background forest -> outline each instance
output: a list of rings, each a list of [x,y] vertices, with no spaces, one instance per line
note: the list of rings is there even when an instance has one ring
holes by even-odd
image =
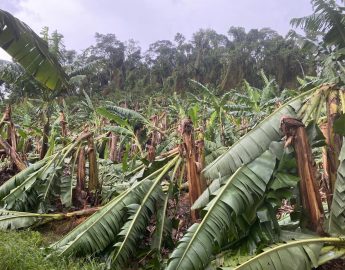
[[[192,40],[187,41],[182,34],[177,33],[173,41],[165,40],[160,40],[150,45],[148,50],[144,52],[134,40],[124,41],[118,40],[114,34],[95,34],[95,44],[87,48],[80,54],[73,50],[65,50],[63,42],[63,35],[54,30],[51,34],[46,26],[39,35],[49,44],[50,52],[54,54],[67,73],[71,75],[82,68],[86,69],[90,72],[84,72],[84,76],[73,77],[77,85],[74,89],[69,89],[73,94],[82,93],[83,89],[90,95],[102,95],[117,94],[132,97],[155,93],[172,93],[185,94],[193,90],[188,83],[188,79],[193,79],[201,83],[217,89],[220,94],[235,88],[241,88],[244,79],[254,87],[262,88],[264,83],[260,75],[261,70],[275,79],[280,89],[298,87],[297,76],[316,75],[316,61],[314,55],[315,51],[310,48],[302,48],[303,37],[291,30],[285,38],[269,28],[259,29],[253,29],[247,32],[242,27],[231,27],[226,36],[210,29],[202,29],[194,34]],[[1,93],[11,93],[10,97],[14,98],[26,96],[33,97],[40,95],[37,90],[23,87],[22,85],[6,84]]]

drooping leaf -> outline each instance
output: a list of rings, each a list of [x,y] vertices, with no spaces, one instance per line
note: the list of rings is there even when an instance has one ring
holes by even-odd
[[[124,135],[135,136],[133,132],[133,131],[123,127],[117,126],[111,126],[104,128],[108,131],[111,131],[115,133],[120,135]]]
[[[267,211],[266,205],[258,210],[258,216],[261,216],[261,218],[269,212],[268,220],[263,219],[263,220],[258,219],[251,227],[247,235],[239,241],[233,245],[229,246],[226,250],[219,254],[217,254],[216,259],[212,260],[210,267],[207,269],[215,269],[221,267],[235,266],[245,262],[253,256],[260,252],[263,248],[278,242],[281,236],[280,231],[275,228],[276,227],[273,223],[275,213],[270,213],[274,211]],[[260,213],[264,212],[265,214]]]
[[[102,251],[114,242],[118,233],[119,233],[125,221],[126,211],[126,206],[134,203],[138,203],[142,193],[144,193],[149,189],[150,181],[142,181],[134,187],[124,192],[116,197],[108,203],[100,210],[98,211],[57,242],[50,246],[60,255],[72,255],[70,254],[80,255],[93,254]]]
[[[75,76],[84,75],[85,75],[89,74],[93,72],[98,68],[103,66],[104,65],[104,61],[103,59],[100,59],[93,61],[86,64],[73,70],[68,74],[71,78]]]
[[[11,178],[2,185],[0,187],[0,199],[2,199],[6,196],[15,188],[20,185],[26,180],[31,177],[43,166],[46,164],[46,160],[42,160],[40,161],[29,166],[29,167],[22,171],[17,174]]]
[[[160,179],[157,178],[151,185],[150,189],[145,192],[145,195],[140,204],[131,204],[126,207],[129,209],[130,216],[128,221],[124,225],[119,233],[120,239],[115,245],[115,249],[111,254],[108,260],[108,264],[115,268],[115,269],[119,269],[125,265],[128,259],[136,250],[137,246],[137,242],[148,224],[150,217],[154,212],[154,206],[157,199],[162,191],[160,184]]]
[[[203,269],[209,264],[212,255],[215,249],[222,246],[227,241],[235,241],[239,239],[241,232],[248,230],[244,223],[253,223],[256,219],[256,209],[260,206],[260,202],[266,191],[267,185],[272,175],[276,162],[275,156],[269,150],[264,153],[252,163],[236,171],[221,189],[217,192],[216,197],[212,199],[205,209],[207,212],[200,224],[196,223],[190,227],[173,252],[169,260],[167,269]]]
[[[285,173],[277,173],[275,176],[275,178],[271,186],[270,187],[274,190],[276,190],[284,188],[293,187],[297,186],[298,183],[300,179],[297,176]]]
[[[110,112],[105,108],[99,108],[95,110],[97,111],[96,112],[101,115],[109,119],[114,121],[118,124],[122,126],[126,126],[128,125],[126,121],[124,120],[119,116],[115,114]]]
[[[3,197],[0,202],[3,207],[9,210],[20,211],[37,211],[39,206],[43,212],[45,212],[44,207],[49,204],[49,199],[51,199],[51,195],[57,179],[61,174],[62,166],[57,166],[55,162],[49,162],[54,160],[59,156],[55,154],[51,159],[46,159],[45,161],[46,165],[42,167],[28,176],[24,181],[12,189],[9,194]]]
[[[342,235],[345,234],[345,144],[344,142],[339,156],[339,161],[340,161],[338,169],[333,198],[330,214],[329,228],[330,232],[340,234]]]
[[[38,81],[50,89],[54,90],[59,89],[64,85],[67,85],[67,76],[57,60],[49,51],[47,43],[40,38],[30,27],[7,12],[3,10],[0,10],[0,47],[4,49],[9,54],[19,63],[23,66],[27,73],[33,76]]]
[[[62,175],[60,178],[60,183],[59,183],[61,202],[64,206],[69,207],[72,205],[72,197],[73,181],[72,176],[68,175]]]
[[[301,99],[308,93],[304,93],[281,107],[261,122],[252,130],[231,146],[229,150],[206,167],[203,172],[206,178],[212,179],[216,179],[220,177],[229,176],[233,173],[240,167],[250,162],[267,150],[272,141],[278,141],[281,139],[282,135],[280,131],[280,123],[281,117],[287,115],[296,117],[297,112],[301,107],[302,104]]]
[[[278,244],[265,248],[263,252],[250,259],[238,266],[220,268],[226,270],[246,270],[259,269],[266,270],[264,269],[281,270],[285,269],[294,270],[301,270],[310,269],[319,265],[319,258],[323,245],[327,243],[342,243],[345,241],[340,238],[328,238],[315,238],[291,241],[283,244]]]
[[[157,219],[156,228],[154,233],[152,242],[151,247],[156,250],[158,255],[160,255],[160,251],[163,243],[165,233],[166,233],[167,229],[166,229],[168,222],[167,211],[170,194],[172,190],[173,186],[171,183],[168,190],[166,193],[162,194],[163,196],[158,200],[157,207]]]
[[[177,160],[177,157],[159,170],[159,174],[153,181],[148,177],[136,183],[131,187],[113,199],[98,211],[60,240],[51,246],[59,255],[82,255],[95,254],[105,250],[107,248],[113,249],[112,255],[108,258],[108,263],[112,265],[124,265],[131,254],[135,252],[137,240],[141,236],[140,232],[145,229],[150,216],[154,211],[154,202],[158,195],[161,189],[160,182],[163,176],[167,173]]]
[[[306,128],[306,130],[308,137],[309,142],[310,142],[312,147],[321,147],[326,145],[325,138],[318,125],[313,121],[311,121]]]
[[[209,202],[212,195],[226,183],[229,179],[230,178],[225,176],[221,177],[221,176],[218,178],[213,180],[211,183],[193,204],[191,209],[196,210],[194,209],[199,209],[206,206],[208,202]],[[283,148],[283,144],[276,142],[272,142],[269,147],[271,152],[279,159]],[[250,166],[255,166],[256,162],[261,162],[261,161],[258,157],[258,160],[256,160],[252,161]],[[243,165],[240,169],[241,170],[246,170],[249,165],[248,163],[247,165]]]
[[[206,140],[204,141],[205,145],[205,161],[206,165],[210,164],[212,162],[221,155],[225,153],[228,149],[227,147],[223,146],[213,142]]]
[[[143,197],[139,204],[132,204],[127,206],[130,212],[130,216],[128,220],[124,225],[119,235],[118,242],[114,245],[115,249],[110,255],[108,259],[108,265],[116,269],[120,269],[120,268],[125,266],[127,261],[132,254],[136,252],[137,246],[137,242],[143,232],[148,224],[150,217],[155,211],[155,204],[163,195],[161,184],[162,179],[171,167],[175,164],[179,157],[176,157],[164,166],[159,175],[155,177],[155,179],[151,181],[150,188],[146,192],[142,194]]]
[[[143,123],[149,123],[149,122],[144,116],[137,112],[136,111],[121,107],[111,105],[107,105],[106,108],[110,112],[115,114],[122,118],[122,119],[135,120],[139,121]]]

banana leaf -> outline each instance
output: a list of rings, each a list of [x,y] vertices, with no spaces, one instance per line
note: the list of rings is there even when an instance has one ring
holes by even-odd
[[[329,231],[332,233],[343,235],[345,234],[345,144],[344,142],[339,156],[340,163],[339,164],[333,197],[330,214]]]
[[[187,270],[192,269],[203,269],[208,265],[215,250],[223,245],[227,242],[238,241],[241,234],[246,233],[250,225],[256,221],[256,211],[260,204],[266,191],[268,183],[271,178],[276,162],[276,157],[268,150],[250,164],[237,170],[226,183],[216,194],[216,197],[212,199],[205,209],[207,212],[200,224],[196,223],[189,228],[187,232],[181,240],[169,259],[167,269],[183,269]]]
[[[228,151],[219,157],[205,168],[203,172],[205,177],[212,180],[222,177],[229,176],[233,173],[240,167],[250,162],[267,150],[272,141],[278,141],[281,139],[282,135],[280,131],[280,125],[281,117],[287,115],[296,117],[298,111],[302,105],[302,98],[308,93],[304,93],[281,107],[261,122],[252,130],[245,135],[243,137],[230,147]]]
[[[58,61],[49,51],[48,44],[37,35],[30,27],[7,12],[3,10],[0,10],[0,47],[4,49],[7,53],[11,55],[16,62],[23,66],[27,73],[33,76],[38,81],[51,90],[60,89],[63,85],[67,85],[68,78]]]

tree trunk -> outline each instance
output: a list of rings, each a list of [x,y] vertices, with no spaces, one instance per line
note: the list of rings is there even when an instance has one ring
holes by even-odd
[[[7,155],[10,156],[13,161],[16,165],[19,170],[21,171],[27,168],[26,164],[24,163],[16,151],[10,146],[8,142],[4,140],[0,137],[0,144],[5,150]]]
[[[44,126],[43,130],[42,147],[41,145],[40,156],[41,161],[45,156],[48,150],[48,143],[50,128],[49,119],[48,119]]]
[[[332,202],[333,193],[331,187],[330,177],[329,174],[330,170],[329,161],[329,154],[330,154],[328,150],[329,139],[328,135],[328,125],[329,124],[325,123],[320,126],[320,130],[321,130],[326,140],[326,146],[323,147],[322,152],[322,161],[323,173],[324,187],[326,194],[327,202],[329,210],[330,209]]]
[[[97,192],[99,188],[98,170],[96,152],[93,138],[91,135],[88,139],[88,149],[89,169],[89,180],[88,187],[89,191],[93,191]]]
[[[334,133],[334,129],[333,128],[334,122],[339,114],[338,115],[339,99],[338,94],[338,90],[334,90],[329,93],[327,103],[327,134],[326,138],[327,144],[327,173],[329,177],[330,188],[333,195],[337,174],[337,170],[339,165],[339,161],[338,159],[341,147],[341,139],[340,135]]]
[[[85,152],[84,147],[81,147],[78,157],[78,165],[77,182],[76,187],[80,189],[81,190],[85,190],[85,186],[86,170],[86,165]]]
[[[2,118],[0,122],[0,129],[2,128],[5,123],[6,122],[10,120],[11,118],[11,106],[9,105],[7,105],[4,113]]]
[[[189,183],[189,194],[191,205],[193,204],[202,193],[206,186],[204,179],[202,179],[200,175],[201,170],[200,166],[198,169],[198,164],[200,164],[200,160],[198,158],[198,152],[196,148],[194,137],[193,122],[189,119],[182,119],[180,126],[180,130],[182,135],[184,152],[185,152],[187,173],[187,179]],[[191,214],[193,222],[198,218],[198,213],[196,210],[192,210]]]
[[[110,147],[109,158],[112,162],[115,162],[117,159],[117,149],[118,135],[116,135],[116,134],[112,132],[111,135]]]
[[[21,171],[27,168],[26,164],[25,163],[21,158],[17,152],[16,153],[17,143],[16,132],[15,127],[11,119],[11,106],[7,104],[6,109],[0,122],[0,130],[7,122],[7,140],[4,140],[0,135],[0,144],[5,151],[5,152],[12,160],[18,169]]]
[[[77,178],[77,181],[76,186],[73,193],[73,201],[72,199],[74,206],[75,206],[79,208],[84,208],[86,201],[83,195],[84,193],[85,195],[85,189],[86,169],[86,165],[85,152],[84,147],[81,147],[78,154]]]
[[[17,151],[17,139],[16,130],[14,125],[12,121],[11,120],[8,126],[8,139],[9,143],[14,150],[15,151]]]
[[[60,120],[61,132],[61,136],[63,137],[67,137],[67,124],[65,116],[63,111],[60,111]]]
[[[303,220],[308,228],[320,234],[323,233],[322,223],[323,219],[323,209],[318,186],[316,182],[316,165],[312,155],[312,151],[308,139],[305,127],[303,123],[296,119],[288,117],[283,117],[281,121],[281,127],[286,137],[287,144],[291,142],[294,148],[297,161],[298,171],[300,179],[300,194],[302,202],[303,210],[306,215],[306,219]]]

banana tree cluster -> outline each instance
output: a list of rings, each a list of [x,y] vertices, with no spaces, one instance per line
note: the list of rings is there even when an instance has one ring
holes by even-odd
[[[193,95],[191,99],[182,100],[177,95],[158,103],[153,113],[152,100],[135,105],[136,110],[129,109],[126,102],[120,106],[113,102],[101,102],[96,106],[86,93],[81,107],[75,100],[70,106],[59,99],[59,110],[53,110],[49,104],[44,117],[41,145],[38,158],[25,161],[26,152],[17,147],[26,135],[21,129],[17,130],[12,120],[11,107],[7,107],[0,124],[0,149],[16,166],[20,171],[0,186],[0,229],[20,229],[39,226],[48,222],[84,215],[90,216],[66,235],[50,246],[51,252],[63,256],[96,256],[105,261],[108,269],[122,269],[136,262],[139,268],[154,269],[310,269],[345,255],[344,241],[345,215],[344,172],[345,147],[343,143],[345,104],[343,81],[337,80],[322,84],[318,80],[299,80],[305,84],[299,91],[283,92],[288,96],[276,97],[280,92],[274,81],[261,72],[265,87],[261,90],[244,81],[244,94],[239,91],[230,91],[222,95],[195,81],[191,81],[202,93],[202,97]],[[68,86],[68,77],[50,54],[46,45],[26,26],[6,12],[0,11],[0,46],[4,48],[35,78],[48,89],[59,91]],[[172,239],[173,231],[176,227],[176,211],[183,189],[188,189],[191,224],[176,244]],[[335,42],[337,27],[333,27],[329,15],[338,18],[339,9],[334,14],[319,0],[314,1],[326,22],[325,28],[331,28],[326,40],[342,47],[342,42]],[[72,122],[72,114],[85,113],[85,123]],[[283,206],[289,206],[289,213],[281,214]],[[59,139],[54,129],[59,125]],[[315,16],[304,22],[315,22]],[[51,119],[55,113],[55,120],[51,128]],[[245,119],[239,122],[237,116],[241,116]]]

